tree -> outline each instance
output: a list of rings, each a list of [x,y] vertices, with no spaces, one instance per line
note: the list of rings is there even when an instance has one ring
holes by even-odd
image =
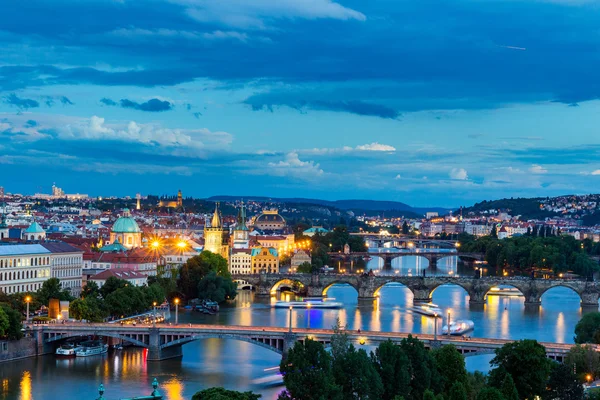
[[[313,267],[311,263],[307,262],[304,262],[298,266],[297,269],[297,273],[299,273],[308,274],[313,272]]]
[[[146,299],[147,304],[162,304],[165,300],[165,294],[161,286],[157,283],[153,283],[152,285],[142,288]]]
[[[454,382],[449,392],[449,396],[448,399],[451,400],[467,400],[467,394],[466,390],[464,386],[461,382]]]
[[[101,288],[99,289],[102,296],[105,300],[111,294],[117,290],[126,287],[129,283],[125,280],[117,278],[118,277],[110,276],[105,282]]]
[[[215,271],[211,271],[205,276],[201,280],[198,285],[198,298],[202,300],[211,300],[220,303],[224,302],[226,300],[235,298],[237,294],[237,285],[229,278],[217,275]]]
[[[577,324],[575,328],[575,343],[599,343],[598,339],[600,339],[600,312],[593,312],[585,314]]]
[[[510,373],[506,373],[503,383],[502,382],[501,392],[505,400],[519,400],[519,394],[511,374]]]
[[[435,398],[435,394],[431,391],[427,389],[427,390],[424,391],[422,399],[425,400],[436,400]]]
[[[9,318],[4,309],[0,307],[0,337],[6,337],[8,334],[10,326],[10,323]]]
[[[549,378],[546,391],[542,396],[542,399],[547,400],[552,400],[556,399],[565,400],[579,400],[584,398],[584,391],[582,386],[573,372],[572,368],[570,366],[560,363],[554,363],[552,367],[552,371]]]
[[[97,298],[100,294],[100,290],[97,283],[94,281],[90,281],[88,280],[86,284],[83,288],[81,293],[81,297],[85,298],[89,297],[93,297]]]
[[[301,400],[343,400],[341,388],[336,384],[332,371],[332,359],[328,352],[325,351],[323,345],[310,339],[301,342],[296,342],[294,346],[290,349],[286,358],[281,361],[280,368],[287,391],[285,394],[289,398]],[[286,398],[280,395],[280,399]]]
[[[14,309],[10,307],[10,305],[3,302],[0,306],[8,318],[9,323],[8,328],[5,334],[8,339],[13,340],[17,340],[23,338],[22,325],[22,317],[20,313]]]
[[[100,302],[100,300],[92,296],[89,296],[83,299],[77,299],[71,302],[69,306],[69,315],[78,320],[85,320],[91,322],[102,322],[105,316],[105,313],[102,309]]]
[[[251,392],[242,392],[227,390],[221,387],[217,387],[204,390],[198,392],[193,395],[192,400],[257,400],[263,397],[259,394],[255,394]]]
[[[408,221],[404,221],[402,225],[402,234],[406,234],[405,235],[409,233],[409,226],[407,222]]]
[[[38,290],[36,295],[38,300],[44,305],[48,305],[50,299],[57,299],[63,301],[69,301],[73,299],[69,292],[61,289],[61,284],[59,278],[50,278],[43,283],[41,288]]]
[[[431,389],[435,392],[441,388],[442,382],[436,367],[435,360],[430,352],[425,349],[423,342],[410,335],[401,341],[400,346],[407,356],[410,362],[411,386],[411,398],[414,400],[421,400],[426,389]]]
[[[120,288],[111,293],[106,297],[105,304],[108,312],[115,317],[127,316],[141,313],[148,310],[152,304],[144,295],[141,287],[131,286],[132,285]]]
[[[449,393],[455,382],[460,382],[466,390],[468,387],[468,375],[465,366],[464,358],[458,351],[454,345],[446,345],[433,352],[439,372],[442,378],[444,386],[443,392]]]
[[[476,398],[476,400],[506,400],[498,389],[491,387],[484,387],[478,394]]]
[[[576,345],[570,349],[565,358],[564,363],[569,366],[572,366],[580,376],[590,374],[594,376],[600,373],[600,356],[596,350],[590,345]]]
[[[407,356],[404,352],[401,347],[388,340],[380,344],[371,355],[371,359],[378,374],[381,378],[384,391],[383,390],[382,400],[391,400],[398,396],[402,396],[406,398],[410,395],[410,383],[411,379],[410,372],[410,362]]]
[[[468,373],[468,387],[470,390],[470,395],[471,399],[477,398],[478,394],[487,386],[487,376],[483,374],[483,373],[479,371],[475,371],[474,373]]]
[[[545,348],[534,340],[521,340],[506,344],[495,351],[496,355],[492,360],[491,364],[494,368],[490,373],[490,382],[495,388],[500,388],[507,374],[511,374],[518,392],[521,399],[531,399],[542,394],[545,390],[546,383],[550,374],[551,361],[546,358]]]
[[[178,289],[187,299],[198,298],[198,284],[209,272],[213,271],[219,276],[227,278],[231,277],[227,267],[227,261],[221,256],[206,250],[199,255],[192,257],[182,266],[177,284]]]
[[[490,233],[490,237],[497,239],[498,237],[497,233],[497,229],[496,225],[493,225],[492,229]]]

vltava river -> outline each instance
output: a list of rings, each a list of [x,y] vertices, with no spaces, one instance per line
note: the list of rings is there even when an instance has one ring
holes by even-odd
[[[50,356],[0,364],[1,399],[37,400],[50,399],[97,399],[97,386],[102,382],[106,389],[105,398],[110,400],[149,394],[151,381],[155,376],[161,384],[160,388],[168,400],[189,400],[196,391],[213,386],[223,386],[231,389],[250,390],[263,394],[263,399],[274,400],[282,387],[266,387],[260,379],[274,373],[264,371],[279,364],[280,356],[264,348],[247,343],[230,340],[209,339],[188,344],[183,347],[184,358],[159,362],[146,362],[144,349],[129,348],[102,356],[65,360]],[[475,323],[475,329],[471,336],[514,339],[533,338],[541,341],[572,342],[574,327],[581,315],[578,295],[565,288],[555,288],[543,295],[541,307],[532,310],[524,307],[522,297],[489,297],[486,306],[471,309],[465,290],[455,286],[442,286],[434,291],[432,300],[445,310],[450,309],[454,318],[472,319]],[[382,288],[379,300],[371,303],[358,303],[356,290],[348,286],[334,286],[327,294],[346,304],[341,310],[293,310],[293,325],[300,327],[331,328],[338,318],[342,324],[351,329],[433,333],[433,320],[410,311],[413,296],[405,287],[389,285]],[[272,308],[269,303],[275,299],[255,298],[252,292],[240,292],[233,305],[222,308],[217,317],[191,312],[180,312],[180,322],[265,326],[288,326],[288,310]],[[467,364],[470,370],[486,370],[491,356],[467,357]],[[448,259],[440,261],[437,273],[458,273],[455,260]],[[418,267],[405,262],[404,266],[393,265],[403,274]]]

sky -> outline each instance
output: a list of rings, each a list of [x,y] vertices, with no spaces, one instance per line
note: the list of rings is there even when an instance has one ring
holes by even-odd
[[[0,1],[0,186],[13,193],[49,192],[53,182],[68,193],[87,193],[94,196],[183,193],[195,197],[222,195],[394,200],[417,206],[455,206],[504,197],[537,197],[598,192],[600,181],[600,2],[593,0],[67,0]]]

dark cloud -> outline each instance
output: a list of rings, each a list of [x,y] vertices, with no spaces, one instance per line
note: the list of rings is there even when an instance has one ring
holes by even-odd
[[[14,106],[18,107],[20,109],[25,109],[36,108],[40,106],[39,102],[33,99],[19,98],[16,94],[12,93],[4,98],[4,103]]]
[[[35,127],[39,124],[34,120],[27,120],[26,125],[25,123],[25,127],[30,128]]]
[[[103,98],[99,101],[103,104],[109,106],[119,106],[123,108],[127,108],[132,109],[149,112],[157,112],[168,111],[173,109],[173,104],[167,101],[163,101],[158,99],[151,99],[148,101],[143,103],[139,103],[128,99],[121,99],[119,103],[116,102],[111,99],[107,98]]]
[[[200,116],[204,115],[200,112],[194,112],[193,114],[196,119],[199,119],[200,117]]]
[[[64,105],[74,105],[74,103],[69,99],[65,96],[60,96],[59,98],[60,102]]]

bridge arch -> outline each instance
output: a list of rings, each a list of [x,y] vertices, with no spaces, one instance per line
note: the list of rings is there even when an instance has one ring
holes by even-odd
[[[94,336],[110,337],[133,343],[131,344],[141,347],[149,347],[149,344],[139,340],[131,338],[130,336],[120,334],[106,331],[100,331],[96,332],[92,332]],[[81,332],[76,332],[74,333],[70,333],[59,335],[54,336],[49,338],[44,341],[47,343],[51,343],[71,338],[92,336],[88,334],[81,334]],[[147,336],[146,334],[141,336]]]
[[[293,289],[294,285],[298,285],[300,288],[304,288],[305,284],[305,283],[300,280],[301,279],[290,278],[286,277],[286,278],[281,279],[276,282],[271,286],[270,290],[270,294],[273,295],[283,287],[288,287]]]
[[[322,292],[322,296],[327,296],[328,290],[335,285],[344,286],[348,286],[352,287],[359,295],[359,288],[354,284],[353,283],[346,280],[335,280],[330,282],[323,288]]]
[[[171,341],[160,345],[160,350],[175,346],[181,346],[194,341],[208,339],[229,339],[241,341],[253,344],[275,352],[279,354],[283,354],[284,346],[284,338],[261,339],[265,341],[262,341],[256,338],[252,338],[240,335],[230,334],[195,334],[190,336]],[[269,339],[269,343],[265,342]]]
[[[397,287],[403,291],[404,291],[406,295],[410,295],[411,299],[406,298],[408,299],[407,303],[413,300],[415,295],[411,288],[402,282],[394,281],[396,280],[392,280],[387,282],[386,282],[376,288],[374,292],[374,297],[381,297],[381,290],[385,287]]]
[[[559,288],[566,288],[570,290],[568,291],[575,293],[579,297],[580,301],[583,301],[582,291],[578,288],[573,285],[568,283],[569,282],[561,282],[561,283],[544,288],[539,294],[540,299],[545,294],[554,289]]]
[[[468,286],[463,284],[462,282],[457,280],[458,281],[453,281],[441,282],[430,288],[430,295],[433,296],[434,292],[439,288],[443,286],[446,287],[458,287],[464,290],[465,293],[470,296],[472,292],[472,288]]]

